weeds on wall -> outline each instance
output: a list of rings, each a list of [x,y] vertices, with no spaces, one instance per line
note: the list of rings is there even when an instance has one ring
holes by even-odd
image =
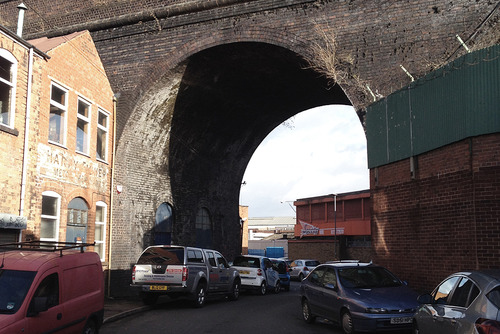
[[[348,54],[342,54],[338,51],[338,47],[335,34],[332,30],[325,30],[316,25],[313,34],[315,37],[311,44],[309,56],[305,57],[309,68],[317,72],[326,77],[332,86],[336,84],[340,85],[346,93],[353,104],[359,108],[363,108],[372,103],[375,99],[367,83],[359,75],[355,69],[355,60],[353,56]]]

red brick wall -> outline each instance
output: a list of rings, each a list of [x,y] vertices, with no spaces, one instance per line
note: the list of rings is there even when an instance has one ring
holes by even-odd
[[[53,191],[61,196],[59,240],[66,241],[67,209],[69,202],[78,196],[84,199],[89,209],[86,242],[94,242],[96,202],[101,201],[108,205],[107,219],[109,223],[111,203],[110,199],[113,127],[113,94],[94,45],[89,33],[86,32],[46,52],[52,58],[39,64],[42,73],[40,82],[41,90],[34,98],[37,106],[36,120],[32,136],[36,136],[31,143],[28,186],[26,201],[30,204],[27,208],[28,228],[23,234],[24,238],[40,238],[40,223],[42,192]],[[55,82],[68,89],[67,131],[66,146],[50,144],[48,139],[50,95],[51,82]],[[91,103],[90,124],[90,146],[88,155],[76,153],[76,138],[77,104],[79,95]],[[108,113],[107,157],[105,162],[96,160],[97,125],[98,107]],[[109,239],[109,226],[106,226],[106,234]]]
[[[15,104],[14,128],[10,129],[0,125],[0,150],[1,154],[0,165],[0,192],[1,196],[0,205],[0,213],[5,213],[19,216],[21,205],[21,191],[24,149],[25,127],[27,99],[28,66],[29,62],[29,50],[24,46],[10,38],[4,34],[0,34],[0,48],[8,51],[17,59],[17,74]],[[40,65],[45,61],[35,54],[34,59],[32,87],[31,124],[30,134],[33,135],[36,130],[37,118],[39,109],[36,103],[36,96],[40,94]],[[29,149],[31,151],[35,147],[30,144]]]
[[[423,290],[429,290],[447,275],[455,271],[496,267],[500,266],[500,225],[498,221],[500,214],[500,134],[492,134],[464,140],[419,156],[415,180],[410,177],[410,163],[408,159],[378,168],[378,182],[375,181],[375,170],[371,170],[372,209],[372,232],[374,256],[375,261],[390,268],[413,286]]]

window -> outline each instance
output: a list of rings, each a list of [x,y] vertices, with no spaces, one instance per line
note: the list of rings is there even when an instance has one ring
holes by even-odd
[[[49,125],[49,142],[56,143],[61,145],[65,145],[66,127],[66,117],[68,94],[67,90],[56,84],[52,82],[51,87],[50,112]]]
[[[58,274],[54,273],[44,278],[40,284],[35,292],[30,304],[28,311],[28,316],[32,316],[37,315],[34,313],[35,309],[35,305],[37,305],[37,300],[44,301],[43,310],[46,310],[58,305],[59,305],[59,285]]]
[[[103,202],[97,202],[96,207],[95,233],[95,251],[100,255],[101,261],[105,261],[105,251],[106,229],[107,205]]]
[[[447,304],[448,300],[448,297],[453,289],[455,285],[460,278],[460,277],[455,276],[448,279],[440,285],[435,293],[434,298],[435,303],[440,304]]]
[[[15,94],[16,87],[17,65],[17,61],[11,53],[4,49],[0,49],[0,124],[13,128],[14,126]]]
[[[196,220],[196,246],[204,248],[210,248],[212,241],[212,231],[211,222],[208,210],[205,208],[200,208],[197,213]]]
[[[464,307],[468,307],[477,296],[479,293],[479,289],[470,279],[466,278],[462,278],[457,286],[454,291],[449,305]]]
[[[198,263],[202,263],[204,262],[202,252],[199,250],[189,249],[187,253],[188,257],[188,262]]]
[[[60,210],[60,196],[56,193],[50,191],[42,193],[42,206],[41,223],[40,240],[45,241],[58,241],[58,237]]]
[[[310,282],[314,284],[319,286],[323,286],[323,278],[326,272],[326,268],[318,268],[311,273],[309,277]]]
[[[208,257],[208,261],[209,263],[212,267],[216,267],[216,262],[213,252],[207,252]]]
[[[109,126],[109,116],[104,111],[99,109],[98,112],[97,136],[96,155],[97,159],[104,161],[106,161],[107,153],[107,145]]]
[[[226,260],[220,253],[216,252],[216,256],[219,267],[221,269],[229,268],[230,267]]]
[[[90,104],[79,97],[78,101],[77,114],[76,144],[76,151],[85,154],[89,155],[89,133],[90,125],[89,127],[90,121]]]
[[[86,241],[87,226],[88,214],[88,207],[84,199],[80,197],[76,197],[69,202],[67,211],[68,213],[66,233],[66,242],[78,242],[85,243]]]

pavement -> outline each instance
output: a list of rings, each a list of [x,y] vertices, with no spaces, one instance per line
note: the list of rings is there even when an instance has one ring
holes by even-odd
[[[105,297],[104,308],[104,324],[118,320],[137,313],[143,312],[149,310],[153,308],[153,306],[147,306],[143,304],[142,300],[137,297],[119,297],[115,298],[109,297]]]

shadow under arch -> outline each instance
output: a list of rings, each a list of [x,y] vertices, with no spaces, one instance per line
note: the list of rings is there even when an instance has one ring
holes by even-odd
[[[174,242],[194,245],[194,225],[198,203],[203,201],[212,214],[214,228],[213,235],[213,246],[230,257],[241,250],[238,205],[241,182],[246,166],[257,147],[274,128],[299,112],[322,105],[335,104],[350,105],[349,99],[338,85],[330,86],[325,78],[308,68],[303,58],[294,52],[275,45],[255,42],[240,42],[215,46],[192,55],[188,60],[179,88],[173,112],[168,153],[170,183],[173,198],[177,208],[177,219],[173,234]]]

